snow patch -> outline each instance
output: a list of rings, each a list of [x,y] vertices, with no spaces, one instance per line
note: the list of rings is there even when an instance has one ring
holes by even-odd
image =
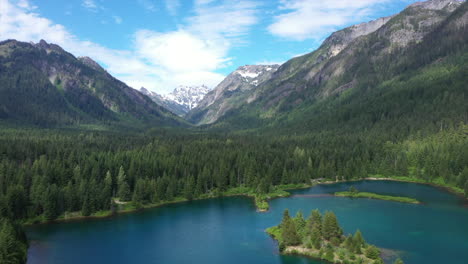
[[[255,78],[259,76],[261,74],[259,73],[252,72],[239,70],[235,72],[245,78]]]

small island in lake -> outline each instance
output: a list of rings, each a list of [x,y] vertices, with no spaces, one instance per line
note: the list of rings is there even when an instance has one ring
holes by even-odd
[[[356,264],[371,264],[384,263],[380,256],[380,250],[375,246],[366,243],[359,229],[352,235],[345,236],[334,213],[332,212],[326,212],[323,217],[318,210],[313,210],[307,220],[305,220],[300,210],[295,217],[291,217],[287,208],[283,214],[282,222],[278,225],[267,229],[266,232],[279,242],[280,253],[302,255],[318,259],[324,260],[331,263]],[[399,258],[395,263],[399,264],[403,263]]]
[[[358,190],[353,186],[349,188],[349,191],[339,192],[337,192],[333,195],[342,197],[361,198],[366,198],[383,200],[390,201],[405,203],[420,204],[421,202],[413,198],[407,197],[384,195],[374,193],[366,192],[361,192]]]

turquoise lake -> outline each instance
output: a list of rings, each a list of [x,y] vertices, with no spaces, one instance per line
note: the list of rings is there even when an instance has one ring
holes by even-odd
[[[361,230],[367,242],[385,249],[385,262],[391,264],[398,254],[407,264],[422,264],[437,263],[468,264],[468,203],[459,197],[432,186],[408,183],[385,181],[359,181],[359,182],[322,185],[307,189],[293,191],[293,197],[270,200],[270,211],[265,213],[256,212],[252,199],[241,197],[221,198],[175,204],[105,219],[88,220],[35,226],[27,228],[27,235],[31,242],[28,254],[28,263],[68,263],[158,263],[162,264],[181,263],[221,263],[225,264],[244,263],[266,264],[283,263],[323,263],[301,257],[279,255],[277,244],[263,231],[268,227],[278,224],[281,220],[283,210],[288,208],[293,216],[300,209],[307,217],[310,211],[317,208],[323,212],[329,210],[334,211],[345,233],[353,233],[357,229]],[[350,186],[354,186],[360,190],[385,194],[406,196],[415,198],[425,203],[418,205],[366,199],[352,199],[327,195],[339,191],[347,190]]]

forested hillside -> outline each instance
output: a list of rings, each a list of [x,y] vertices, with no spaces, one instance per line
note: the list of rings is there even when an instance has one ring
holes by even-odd
[[[269,81],[250,90],[257,100],[225,113],[222,118],[210,126],[183,128],[184,123],[141,94],[112,77],[96,64],[86,59],[77,59],[57,46],[45,43],[32,44],[5,40],[0,45],[0,263],[24,263],[27,243],[17,224],[42,222],[70,217],[104,215],[121,207],[141,208],[146,205],[251,192],[261,195],[277,190],[277,186],[289,184],[310,184],[318,179],[337,181],[375,177],[387,177],[447,186],[461,195],[468,196],[468,108],[467,99],[468,47],[468,4],[457,2],[445,8],[427,9],[421,4],[412,6],[400,14],[380,21],[381,26],[363,34],[353,31],[352,38],[340,38],[347,30],[337,33],[316,52],[292,60],[281,66]],[[407,32],[404,42],[395,43],[395,32]],[[433,16],[428,24],[428,14]]]
[[[258,89],[264,90],[256,101],[228,114],[215,126],[221,129],[236,129],[265,127],[290,133],[306,133],[325,129],[336,130],[341,132],[372,129],[408,131],[405,135],[409,135],[421,129],[429,129],[433,132],[468,120],[468,108],[466,103],[467,59],[468,54],[467,3],[463,3],[452,12],[446,8],[439,10],[426,9],[419,6],[411,6],[398,15],[393,17],[375,32],[358,37],[336,55],[324,60],[323,56],[330,47],[330,43],[326,41],[320,49],[303,57],[293,59],[280,67],[275,77]],[[398,39],[394,39],[394,35],[402,31],[414,38],[403,43]],[[407,21],[426,26],[418,28]]]
[[[178,125],[182,123],[177,117],[155,103],[151,99],[114,78],[96,63],[89,58],[76,58],[58,46],[42,41],[36,45],[12,40],[0,42],[0,120],[10,124],[32,125],[44,127],[76,126],[91,125],[97,126],[122,125],[132,126],[139,125]]]

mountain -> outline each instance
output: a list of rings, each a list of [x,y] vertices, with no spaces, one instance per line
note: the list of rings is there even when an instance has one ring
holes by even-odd
[[[199,105],[187,114],[186,119],[195,124],[209,124],[214,122],[228,111],[255,99],[255,97],[247,96],[251,90],[255,90],[258,86],[262,84],[267,80],[271,78],[280,65],[246,65],[238,68],[230,74],[218,85],[211,91],[200,101]]]
[[[176,125],[181,123],[179,119],[141,93],[131,88],[108,73],[97,63],[88,57],[75,57],[57,45],[48,43],[42,39],[38,44],[21,42],[14,40],[0,41],[0,107],[0,119],[9,122],[47,126],[89,124],[132,124]]]
[[[462,98],[466,97],[467,18],[465,1],[434,0],[412,4],[399,14],[350,27],[334,33],[314,52],[290,60],[282,65],[269,80],[260,85],[249,96],[252,101],[224,114],[216,126],[233,128],[273,127],[293,131],[330,128],[337,129],[346,125],[368,129],[375,126],[385,126],[393,129],[396,123],[409,129],[443,123],[466,122],[467,110]]]
[[[160,105],[162,105],[173,113],[178,115],[182,117],[186,115],[189,111],[196,107],[198,104],[210,90],[206,85],[198,86],[183,86],[181,85],[173,90],[172,92],[166,95],[161,95],[157,93],[150,91],[143,87],[139,91],[143,93],[150,97],[154,101]]]

